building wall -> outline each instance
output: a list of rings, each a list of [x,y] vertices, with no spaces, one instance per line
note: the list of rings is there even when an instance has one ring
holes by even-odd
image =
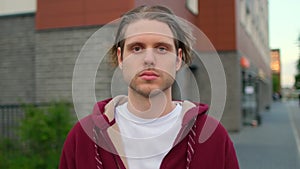
[[[119,18],[122,14],[135,7],[142,5],[156,5],[158,4],[167,6],[173,10],[178,16],[182,17],[195,24],[195,20],[197,16],[193,14],[187,9],[186,5],[186,1],[180,0],[165,1],[159,0],[144,1],[142,0],[128,0],[124,1],[116,0],[112,0],[108,1],[104,0],[72,0],[74,1],[66,0],[38,0],[37,2],[36,25],[36,29],[40,30],[44,29],[82,26],[99,25],[103,25]]]
[[[271,81],[271,74],[270,63],[269,46],[268,11],[268,0],[236,0],[236,10],[237,16],[236,21],[237,33],[237,50],[241,58],[242,57],[246,57],[250,63],[250,67],[244,70],[247,76],[251,76],[253,83],[255,83],[257,99],[257,107],[256,109],[258,114],[265,110],[265,108],[269,107],[271,103],[271,92],[272,88]]]
[[[220,79],[222,78],[215,74],[218,71],[214,71],[210,68],[209,73],[207,67],[211,65],[204,65],[208,61],[210,57],[216,57],[216,53],[206,52],[200,52],[199,54],[200,58],[195,58],[192,65],[191,70],[197,82],[197,89],[191,85],[192,81],[190,79],[187,89],[193,89],[194,94],[189,94],[194,97],[195,101],[199,101],[206,104],[217,107],[211,107],[212,110],[216,110],[218,108],[225,102],[224,112],[210,112],[212,116],[217,117],[218,119],[218,115],[221,114],[221,123],[225,126],[227,130],[234,131],[240,131],[242,122],[241,111],[241,73],[240,75],[241,69],[239,65],[239,56],[236,52],[232,51],[233,52],[220,52],[218,53],[221,63],[223,67],[222,69],[225,74],[225,84],[224,86],[223,81],[217,85],[212,86],[211,81],[216,77]],[[215,103],[212,103],[212,90],[215,92],[218,90],[222,90],[224,89],[226,93],[225,100],[222,99],[221,95],[216,96],[219,98],[214,98]],[[199,91],[199,98],[195,96],[195,92]],[[185,76],[181,76],[181,78],[187,78],[186,74]],[[212,89],[213,86],[219,89]],[[215,68],[212,69],[216,70]]]
[[[273,78],[273,92],[277,92],[280,93],[281,91],[281,68],[280,53],[280,49],[272,49],[270,53],[271,57],[271,63],[272,77],[277,79],[276,80],[276,83]]]
[[[199,11],[199,15],[197,19],[196,23],[199,28],[207,37],[211,42],[214,47],[218,52],[223,65],[226,78],[227,91],[226,92],[227,94],[225,104],[225,108],[222,117],[221,121],[226,128],[231,131],[240,131],[242,122],[241,115],[241,71],[237,49],[236,24],[236,12],[235,8],[236,3],[235,0],[229,0],[225,1],[221,0],[201,0],[198,5]],[[203,70],[203,64],[196,73],[200,86],[201,100],[210,105],[211,97],[211,86],[208,82],[210,77],[199,72]],[[209,46],[207,49],[200,47],[200,50],[209,50]],[[196,63],[200,65],[202,64]]]
[[[75,64],[81,50],[84,46],[86,41],[101,27],[86,27],[76,28],[54,29],[49,30],[35,31],[34,26],[35,15],[31,14],[23,14],[25,15],[4,16],[0,18],[0,49],[1,53],[0,58],[0,76],[1,80],[0,87],[1,91],[0,104],[17,104],[22,102],[31,103],[47,102],[57,100],[61,100],[72,101],[72,78]],[[98,99],[103,99],[111,96],[109,86],[110,88],[111,78],[114,71],[106,57],[97,67],[95,86],[92,90],[94,90]],[[89,65],[82,66],[89,71]],[[105,37],[101,37],[100,41],[105,41]],[[93,56],[97,57],[97,54],[95,50]],[[111,34],[106,34],[109,40]]]
[[[250,60],[250,64],[252,64],[258,69],[260,69],[267,78],[270,78],[271,73],[270,68],[269,45],[268,20],[268,0],[236,0],[237,6],[236,10],[238,15],[237,16],[237,49],[241,55],[246,57]]]
[[[74,66],[79,53],[84,43],[88,38],[96,29],[81,28],[83,29],[65,29],[42,31],[37,31],[35,37],[36,35],[36,42],[35,44],[36,48],[35,55],[36,61],[35,66],[36,74],[35,78],[36,82],[36,96],[37,102],[47,102],[53,100],[60,99],[71,100],[72,80]]]
[[[239,58],[239,56],[237,52],[222,52],[220,53],[219,53],[222,63],[223,64],[226,76],[227,88],[227,96],[225,108],[223,116],[221,121],[228,130],[233,131],[237,131],[241,130],[242,121],[241,114],[241,98],[242,94],[241,90],[241,68],[239,64],[240,63]]]
[[[199,0],[199,15],[197,18],[196,24],[206,35],[210,40],[214,46],[218,51],[231,51],[236,50],[236,22],[235,17],[236,19],[235,6],[235,0]]]
[[[174,0],[170,1],[166,0],[153,0],[149,1],[139,0],[135,0],[135,6],[148,5],[161,5],[166,6],[171,9],[172,9],[174,13],[178,16],[187,20],[193,24],[195,24],[196,26],[197,18],[198,16],[192,13],[187,7],[187,0]]]
[[[55,28],[72,27],[84,26],[97,25],[102,25],[112,21],[119,18],[121,15],[123,13],[134,7],[134,0],[128,0],[124,1],[116,0],[63,0],[37,0],[36,26],[36,29],[40,30],[43,29]]]
[[[34,18],[34,14],[27,14],[23,15],[4,16],[0,17],[0,80],[0,91],[1,95],[0,100],[0,104],[10,104],[22,102],[33,102],[35,99],[35,80],[34,82],[35,71],[34,67],[35,59],[34,55],[35,49],[35,41]]]
[[[96,32],[106,28],[96,27],[83,27],[81,28],[71,28],[50,30],[38,31],[36,34],[36,65],[35,63],[36,71],[36,98],[38,102],[48,102],[52,100],[63,100],[72,101],[72,85],[73,75],[75,68],[75,64],[80,67],[81,79],[82,79],[80,88],[75,89],[82,93],[82,98],[88,98],[92,100],[96,98],[100,100],[106,98],[111,97],[110,88],[111,79],[115,68],[110,65],[107,55],[100,63],[100,56],[104,50],[100,50],[100,46],[108,46],[100,43],[108,42],[111,37],[111,33],[102,33],[100,38]],[[78,62],[78,58],[88,58],[83,62]],[[87,90],[94,94],[87,94]],[[90,43],[91,39],[95,42]]]

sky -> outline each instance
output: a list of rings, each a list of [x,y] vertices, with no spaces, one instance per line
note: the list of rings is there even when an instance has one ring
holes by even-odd
[[[300,34],[300,0],[269,0],[269,41],[270,49],[280,49],[281,53],[282,71],[281,75],[282,79],[281,83],[283,87],[289,87],[293,86],[294,81],[294,77],[296,73],[296,62],[299,57],[299,48],[297,44],[298,37]],[[0,0],[0,15],[14,13],[33,12],[36,8],[36,0]]]
[[[269,0],[269,42],[271,50],[276,48],[280,49],[282,70],[281,75],[282,80],[281,81],[282,87],[292,87],[294,83],[294,77],[296,73],[296,62],[299,57],[300,50],[298,45],[298,38],[300,35],[300,0]]]

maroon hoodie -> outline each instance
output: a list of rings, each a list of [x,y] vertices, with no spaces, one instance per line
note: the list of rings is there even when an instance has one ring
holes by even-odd
[[[208,107],[203,104],[195,104],[185,100],[182,104],[182,127],[176,139],[173,147],[164,158],[160,167],[162,169],[237,169],[239,168],[237,159],[233,144],[227,132],[219,122],[206,114]],[[60,162],[59,169],[126,169],[126,159],[118,155],[122,153],[122,142],[118,133],[119,130],[114,118],[114,110],[116,106],[125,103],[128,98],[121,96],[113,99],[109,99],[99,102],[95,105],[93,113],[82,119],[75,125],[68,135],[63,148]]]

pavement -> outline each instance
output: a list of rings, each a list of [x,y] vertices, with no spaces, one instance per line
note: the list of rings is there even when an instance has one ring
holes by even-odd
[[[272,103],[270,110],[261,113],[262,117],[262,124],[256,127],[250,126],[243,126],[240,132],[234,133],[229,133],[235,146],[240,166],[241,169],[300,169],[300,108],[297,100],[292,100],[290,101],[278,101]]]

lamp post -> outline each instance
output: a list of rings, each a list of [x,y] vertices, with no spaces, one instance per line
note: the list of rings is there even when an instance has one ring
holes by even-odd
[[[298,42],[299,52],[299,56],[296,67],[297,69],[297,74],[295,76],[295,84],[294,85],[296,89],[300,89],[300,34],[299,32],[298,40],[297,44]]]

